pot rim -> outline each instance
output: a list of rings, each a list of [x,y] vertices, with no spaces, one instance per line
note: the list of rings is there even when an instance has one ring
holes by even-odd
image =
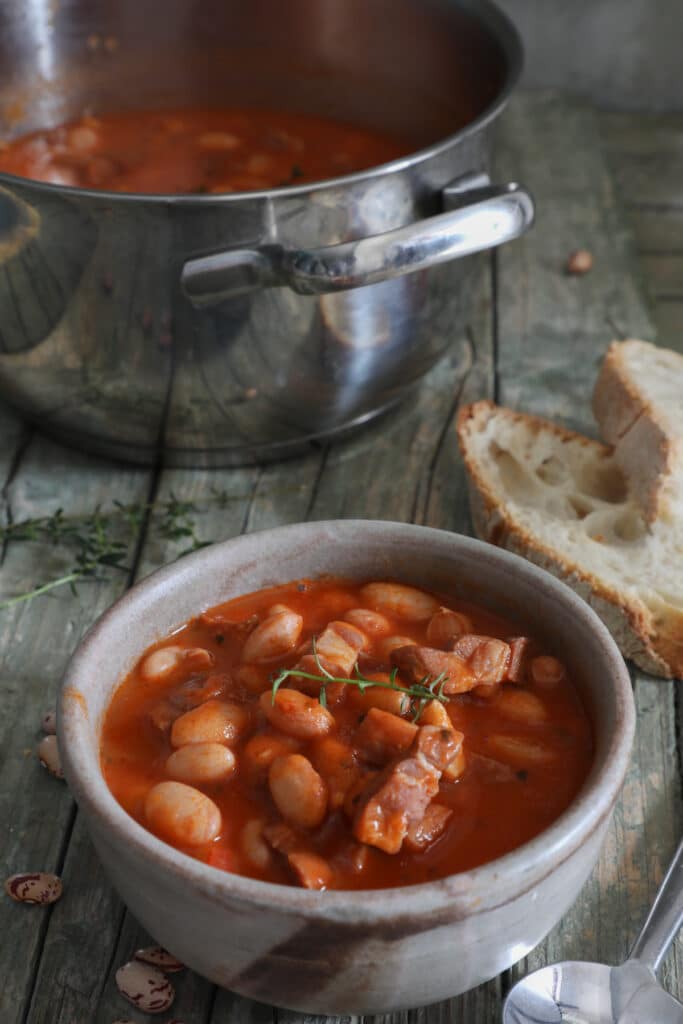
[[[454,133],[428,146],[388,162],[354,173],[303,184],[278,187],[269,189],[219,194],[129,193],[53,184],[0,171],[0,187],[5,183],[26,185],[60,195],[110,202],[139,203],[143,201],[155,204],[181,205],[196,205],[228,204],[251,199],[258,200],[297,197],[334,187],[351,186],[361,181],[401,172],[432,159],[485,127],[497,117],[506,105],[522,71],[524,61],[522,40],[514,22],[491,0],[455,0],[461,8],[491,34],[500,47],[507,64],[503,84],[499,93],[489,105],[476,117]]]
[[[416,525],[367,520],[335,520],[290,525],[244,535],[206,548],[154,573],[125,593],[89,630],[67,666],[59,698],[58,731],[65,773],[76,799],[88,818],[96,819],[99,833],[109,833],[108,841],[127,848],[216,903],[250,909],[269,909],[301,918],[367,926],[409,917],[414,930],[423,930],[445,920],[489,911],[529,891],[570,857],[608,818],[621,788],[629,760],[635,724],[635,713],[629,673],[610,633],[589,605],[562,582],[517,555],[462,535]],[[235,573],[234,553],[242,548],[237,565],[244,567],[257,563],[259,545],[274,541],[284,550],[312,544],[311,533],[346,546],[358,544],[360,538],[390,546],[419,541],[434,550],[456,547],[464,556],[475,557],[485,570],[520,577],[537,591],[539,602],[559,604],[570,611],[579,632],[592,633],[602,664],[612,682],[615,724],[612,734],[597,745],[593,764],[580,792],[565,811],[550,826],[528,842],[501,857],[472,869],[426,883],[387,889],[313,891],[248,878],[213,867],[175,849],[138,824],[117,802],[100,772],[99,745],[93,750],[92,731],[80,683],[91,678],[99,663],[98,648],[102,640],[110,646],[115,637],[106,638],[121,616],[134,622],[145,607],[163,601],[169,584],[179,591],[190,578],[218,572]]]

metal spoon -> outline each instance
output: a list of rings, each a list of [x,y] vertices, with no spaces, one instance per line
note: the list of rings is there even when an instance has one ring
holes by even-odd
[[[568,961],[539,969],[517,983],[509,993],[503,1008],[503,1024],[683,1024],[683,1005],[658,984],[656,973],[670,945],[683,922],[683,841],[681,841],[647,918],[627,960],[621,966],[613,967],[597,963]]]

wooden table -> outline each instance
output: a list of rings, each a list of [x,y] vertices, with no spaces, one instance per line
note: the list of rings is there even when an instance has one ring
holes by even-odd
[[[577,101],[543,94],[517,98],[501,124],[497,159],[501,177],[517,177],[535,193],[539,216],[533,233],[489,257],[469,329],[426,380],[416,400],[348,442],[284,464],[215,472],[127,468],[66,450],[23,425],[9,410],[0,409],[0,470],[3,516],[14,521],[62,509],[70,516],[88,513],[99,503],[162,501],[172,495],[197,505],[197,533],[213,541],[288,522],[354,516],[417,522],[457,531],[470,531],[464,478],[452,427],[459,405],[484,395],[594,433],[588,402],[597,365],[611,337],[639,336],[682,347],[675,325],[683,318],[683,116],[601,115]],[[0,1019],[8,1024],[110,1024],[119,1017],[152,1020],[130,1011],[115,989],[114,972],[145,939],[106,881],[66,786],[41,770],[33,753],[43,710],[51,706],[67,659],[86,628],[134,580],[174,558],[186,542],[161,539],[154,514],[144,518],[129,545],[131,572],[21,604],[0,612],[0,811],[3,877],[20,870],[52,870],[63,876],[65,896],[50,909],[21,907],[0,899]],[[492,1024],[500,1019],[501,1000],[512,981],[530,969],[564,957],[617,961],[627,953],[676,843],[681,824],[681,733],[679,684],[654,681],[634,671],[638,730],[631,768],[600,862],[575,906],[539,948],[505,975],[449,1002],[395,1019]],[[180,980],[173,1015],[188,1024],[259,1021],[293,1024],[300,1016],[236,997],[187,972]],[[0,600],[59,575],[71,566],[70,553],[61,547],[14,542],[3,548]],[[582,278],[562,273],[568,252],[582,246],[594,252],[594,270]],[[668,959],[662,979],[671,992],[683,997],[682,952],[678,947]]]

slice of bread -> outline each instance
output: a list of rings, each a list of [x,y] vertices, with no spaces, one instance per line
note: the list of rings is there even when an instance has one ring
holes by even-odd
[[[603,439],[615,448],[615,458],[629,482],[630,491],[650,524],[659,518],[670,523],[683,518],[683,357],[674,351],[632,339],[611,344],[596,382],[593,398],[593,411]]]
[[[526,557],[564,580],[586,599],[605,622],[623,653],[648,672],[668,678],[683,675],[683,527],[657,520],[649,528],[635,499],[629,496],[626,481],[610,448],[545,420],[480,401],[461,410],[456,429],[468,474],[472,515],[478,536]]]

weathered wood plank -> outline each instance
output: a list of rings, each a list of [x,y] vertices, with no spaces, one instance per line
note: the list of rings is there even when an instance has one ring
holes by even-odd
[[[614,334],[654,338],[654,328],[641,293],[639,267],[600,144],[597,118],[585,108],[539,97],[514,106],[501,132],[502,156],[524,162],[517,173],[540,199],[536,228],[517,246],[500,252],[499,339],[499,388],[502,402],[563,420],[586,432],[595,433],[589,406],[596,365]],[[676,755],[674,691],[671,685],[652,681],[639,673],[634,675],[638,717],[638,736],[626,784],[599,863],[577,903],[543,944],[513,970],[513,978],[544,964],[565,958],[595,959],[616,962],[625,956],[672,851],[681,825],[680,784]],[[566,278],[559,269],[561,250],[572,247],[578,240],[595,254],[594,271],[582,278]],[[553,161],[562,167],[563,182],[573,180],[579,195],[566,194],[550,182],[544,151],[554,150]],[[664,976],[674,991],[680,992],[679,958]]]
[[[19,870],[60,870],[73,818],[74,804],[64,784],[49,776],[39,765],[33,751],[40,732],[41,711],[54,704],[57,687],[67,661],[83,632],[127,585],[124,573],[107,584],[84,584],[73,597],[66,588],[49,597],[0,611],[0,684],[3,694],[3,714],[0,718],[0,819],[8,827],[1,857],[3,877]],[[65,451],[44,439],[34,439],[4,494],[7,508],[14,520],[53,512],[60,506],[67,515],[91,512],[98,503],[108,503],[114,495],[124,501],[146,500],[149,475],[142,470],[126,469]],[[4,938],[0,946],[0,1014],[8,1020],[23,1020],[45,933],[49,936],[54,921],[58,927],[63,907],[68,907],[70,898],[68,890],[62,902],[46,914],[35,914],[6,900],[0,901],[0,929]],[[61,550],[26,544],[9,544],[0,575],[0,599],[28,589],[45,580],[58,576],[71,564],[70,555]],[[57,1022],[54,1006],[64,997],[58,987],[42,994],[46,1005],[52,1000],[53,1010],[41,1019]],[[91,891],[93,909],[110,899],[97,880]],[[62,938],[74,958],[83,957],[83,948],[70,943],[68,931]]]
[[[665,300],[661,298],[654,303],[653,315],[657,328],[657,335],[659,343],[679,351],[683,351],[683,299]]]
[[[655,331],[645,305],[632,235],[627,228],[601,148],[597,119],[586,107],[540,93],[512,105],[499,133],[499,167],[518,176],[537,198],[537,221],[526,237],[499,253],[499,325],[498,376],[501,402],[561,420],[568,425],[594,433],[590,411],[590,393],[597,366],[610,340],[621,335],[653,339]],[[594,270],[583,276],[567,276],[563,270],[568,252],[578,247],[590,249],[594,257]]]
[[[676,113],[642,118],[637,115],[623,114],[602,115],[601,130],[611,167],[625,202],[639,205],[654,204],[674,212],[683,211],[683,195],[680,184],[683,177],[683,115]]]

